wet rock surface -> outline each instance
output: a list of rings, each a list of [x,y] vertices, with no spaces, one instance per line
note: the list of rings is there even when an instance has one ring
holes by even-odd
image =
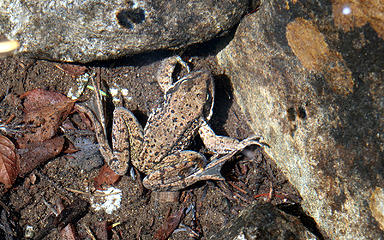
[[[303,198],[303,207],[316,221],[324,232],[332,239],[380,239],[383,235],[383,219],[384,211],[379,206],[382,202],[384,139],[383,141],[384,116],[383,112],[384,98],[383,72],[384,62],[384,47],[382,21],[376,12],[384,7],[383,3],[378,1],[369,1],[372,5],[366,7],[365,3],[340,1],[292,2],[288,4],[278,1],[264,1],[258,12],[245,17],[239,26],[233,40],[217,57],[220,65],[225,69],[233,84],[235,99],[250,119],[250,124],[255,132],[264,136],[271,147],[266,150],[298,190]]]
[[[243,0],[233,1],[224,0],[218,1],[191,1],[187,0],[177,1],[81,1],[77,0],[55,1],[12,1],[6,0],[0,2],[0,33],[11,39],[20,41],[21,47],[18,51],[32,57],[63,61],[87,62],[121,57],[126,55],[161,49],[178,49],[188,45],[205,41],[223,34],[240,21],[248,7],[248,1]]]

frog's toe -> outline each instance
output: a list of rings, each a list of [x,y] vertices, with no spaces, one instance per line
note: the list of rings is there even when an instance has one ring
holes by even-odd
[[[252,136],[242,140],[239,144],[239,150],[240,150],[252,145],[256,145],[262,147],[268,146],[268,145],[260,141],[263,141],[263,137],[259,136]]]

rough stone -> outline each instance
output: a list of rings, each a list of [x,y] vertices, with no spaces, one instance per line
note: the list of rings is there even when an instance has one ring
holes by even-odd
[[[59,1],[53,0],[45,1],[1,0],[0,5],[0,34],[10,39],[19,41],[21,45],[18,53],[25,53],[29,56],[53,60],[85,62],[115,58],[147,51],[162,49],[178,49],[191,44],[203,42],[218,36],[224,33],[240,21],[248,7],[248,0],[197,0],[163,1],[139,0],[131,1],[69,0]]]
[[[226,71],[233,83],[235,99],[250,119],[250,123],[255,133],[263,135],[270,147],[265,149],[302,195],[304,210],[314,218],[324,232],[332,239],[383,239],[384,233],[383,186],[384,160],[384,40],[384,21],[383,16],[384,4],[381,0],[359,1],[327,1],[323,0],[311,1],[280,1],[271,0],[263,2],[258,12],[247,16],[241,22],[233,40],[217,56],[218,62]]]
[[[265,239],[289,239],[293,240],[316,239],[315,235],[306,229],[297,217],[286,214],[270,204],[256,204],[243,210],[238,217],[225,226],[218,232],[208,238],[211,240],[231,239],[235,240],[248,239],[256,239],[260,240]]]

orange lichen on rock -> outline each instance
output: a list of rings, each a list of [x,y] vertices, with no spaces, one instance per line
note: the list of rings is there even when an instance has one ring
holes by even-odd
[[[329,48],[324,36],[311,21],[302,18],[298,18],[289,23],[286,28],[286,36],[290,47],[301,63],[305,68],[311,71],[316,71],[322,73],[327,81],[327,83],[336,93],[346,95],[352,92],[354,83],[352,77],[352,73],[346,64],[340,53]]]
[[[355,27],[361,27],[368,23],[377,33],[380,38],[384,39],[384,1],[380,0],[332,0],[332,7],[334,22],[336,26],[342,29],[346,32],[350,31]]]

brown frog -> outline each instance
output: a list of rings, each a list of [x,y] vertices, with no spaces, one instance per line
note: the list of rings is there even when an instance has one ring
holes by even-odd
[[[162,67],[159,72],[158,82],[164,93],[164,101],[160,106],[152,111],[144,128],[144,130],[130,110],[120,107],[115,109],[112,130],[112,149],[109,145],[103,129],[90,110],[84,109],[92,119],[95,125],[97,139],[100,145],[100,150],[108,165],[118,174],[122,175],[126,173],[130,161],[138,170],[148,175],[143,180],[144,187],[156,191],[175,191],[189,186],[198,181],[211,179],[216,180],[223,180],[220,171],[222,164],[247,146],[255,144],[261,146],[257,137],[251,137],[241,141],[228,137],[216,135],[207,123],[212,115],[214,100],[214,85],[212,75],[207,71],[194,71],[183,77],[176,82],[172,83],[172,73],[177,62],[187,65],[178,57],[171,57],[163,61]],[[200,153],[187,149],[196,134],[199,134],[205,146],[213,155],[209,161]]]

